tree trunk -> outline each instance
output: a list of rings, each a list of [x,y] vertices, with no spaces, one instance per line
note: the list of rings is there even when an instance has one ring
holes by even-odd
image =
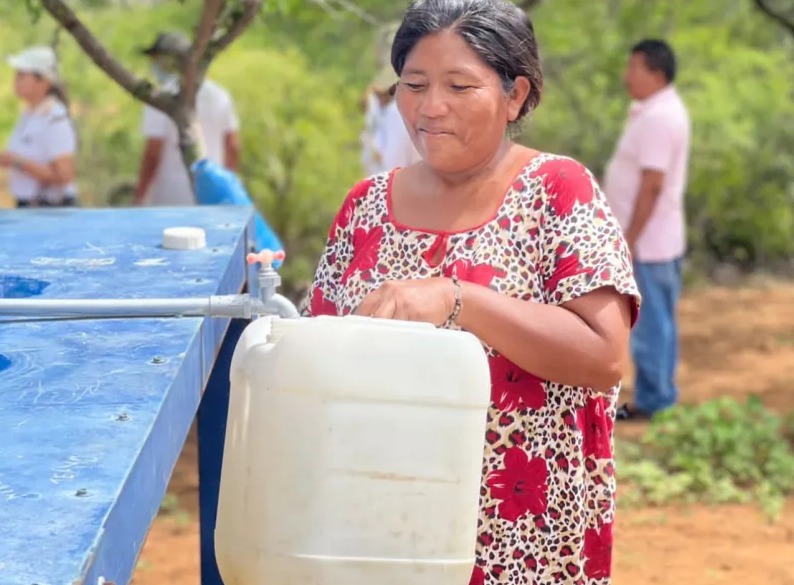
[[[106,48],[83,23],[65,0],[40,0],[42,6],[73,38],[94,63],[121,87],[135,98],[152,106],[168,115],[177,125],[179,146],[192,186],[194,180],[190,171],[192,164],[205,155],[204,143],[195,115],[195,97],[212,59],[237,39],[259,13],[264,0],[237,0],[233,5],[227,5],[227,0],[204,0],[201,15],[183,75],[182,85],[178,97],[156,88],[151,82],[134,74],[111,55]]]
[[[191,184],[191,188],[195,191],[194,181],[192,171],[193,164],[205,156],[205,146],[194,108],[186,104],[181,104],[174,114],[173,119],[176,125],[178,134],[178,143],[183,162],[187,169]]]
[[[774,21],[785,29],[794,37],[794,17],[791,10],[788,11],[788,15],[781,10],[777,10],[772,7],[767,0],[754,0],[755,5],[765,16]]]

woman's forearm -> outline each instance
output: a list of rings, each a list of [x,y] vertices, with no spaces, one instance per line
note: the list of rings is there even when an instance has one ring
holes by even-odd
[[[591,387],[599,391],[605,391],[617,384],[622,376],[623,355],[619,344],[600,333],[574,312],[563,307],[526,301],[505,296],[485,287],[470,283],[462,283],[462,306],[457,322],[461,327],[475,335],[522,369],[542,379],[573,386]]]
[[[70,183],[68,177],[63,177],[54,165],[50,164],[44,164],[20,157],[15,162],[16,168],[22,172],[34,178],[41,183],[47,185],[62,185]]]

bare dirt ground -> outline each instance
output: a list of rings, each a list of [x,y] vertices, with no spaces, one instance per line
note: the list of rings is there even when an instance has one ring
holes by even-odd
[[[615,539],[614,585],[722,585],[794,585],[794,499],[790,500],[779,523],[768,524],[755,506],[693,506],[619,510]],[[794,285],[756,282],[737,288],[703,288],[689,291],[681,303],[682,363],[680,374],[683,401],[695,402],[727,394],[740,397],[758,393],[766,404],[782,412],[794,409]],[[133,580],[134,585],[195,585],[199,584],[196,453],[195,437],[191,435],[173,475],[167,507],[156,520],[146,543]],[[643,427],[635,425],[617,428],[618,437],[638,435]],[[625,398],[631,398],[628,384]]]

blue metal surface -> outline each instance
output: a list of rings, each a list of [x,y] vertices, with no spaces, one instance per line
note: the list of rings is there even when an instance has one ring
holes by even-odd
[[[228,327],[228,320],[195,318],[115,320],[43,321],[18,319],[0,321],[0,532],[0,583],[7,585],[95,585],[101,577],[118,585],[128,582],[150,523],[156,513]],[[178,209],[94,210],[34,210],[0,212],[0,290],[2,294],[48,298],[116,298],[189,297],[240,292],[248,276],[244,258],[252,225],[252,209],[239,206],[215,206]],[[173,251],[160,248],[162,229],[180,224],[205,228],[208,247],[195,251]]]

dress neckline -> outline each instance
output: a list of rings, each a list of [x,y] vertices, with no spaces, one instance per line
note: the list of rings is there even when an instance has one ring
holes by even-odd
[[[527,170],[543,152],[539,151],[532,154],[513,177],[503,195],[493,214],[486,220],[475,226],[457,230],[437,230],[426,228],[418,228],[402,223],[396,219],[393,212],[392,197],[392,190],[394,177],[398,171],[403,170],[399,167],[389,172],[386,189],[386,202],[388,221],[399,230],[436,235],[441,235],[448,236],[460,234],[464,234],[479,230],[498,219],[503,208],[511,193],[513,192],[515,183],[519,179],[525,174]]]

